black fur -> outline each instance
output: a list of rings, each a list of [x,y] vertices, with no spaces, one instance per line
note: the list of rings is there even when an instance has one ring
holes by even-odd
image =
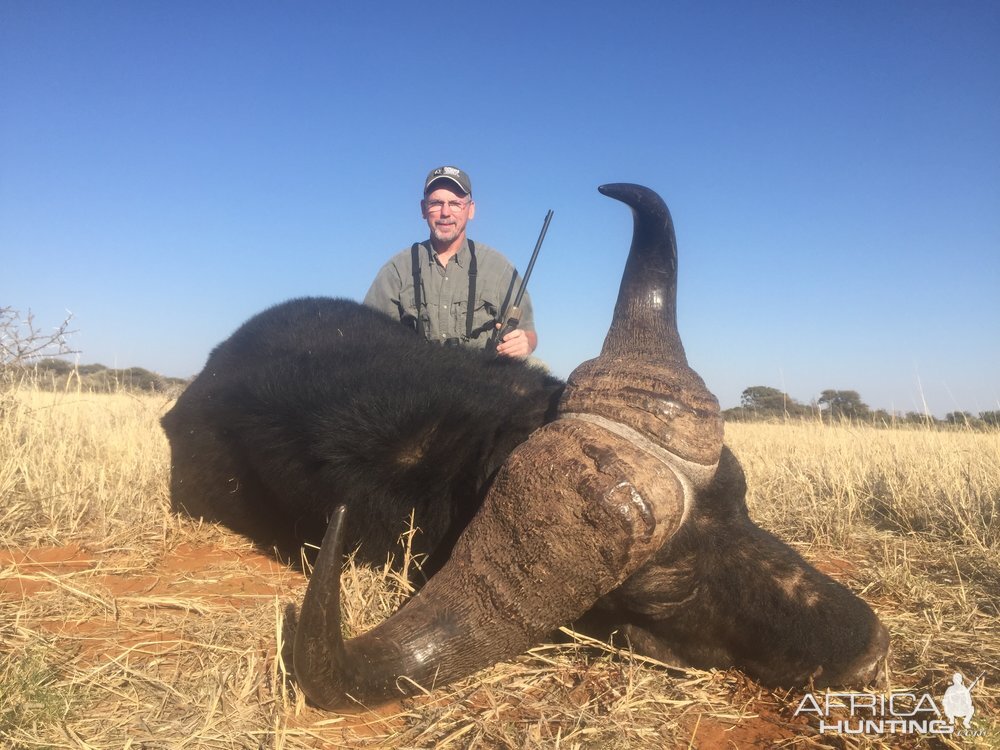
[[[447,558],[454,540],[478,509],[491,479],[512,449],[551,417],[563,387],[562,382],[522,363],[488,359],[474,351],[433,346],[389,317],[349,300],[304,297],[277,305],[250,319],[212,352],[204,368],[161,421],[172,448],[172,502],[174,510],[222,523],[294,561],[302,544],[320,545],[332,510],[341,503],[349,506],[347,544],[360,547],[360,559],[380,564],[406,527],[412,507],[419,528],[414,551],[432,555],[424,571],[431,575]]]

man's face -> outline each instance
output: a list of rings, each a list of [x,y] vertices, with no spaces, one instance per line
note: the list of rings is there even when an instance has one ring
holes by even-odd
[[[442,243],[450,243],[463,236],[468,222],[474,217],[475,205],[470,196],[458,192],[455,186],[450,187],[446,186],[436,187],[432,186],[433,190],[427,194],[421,204],[422,217],[427,221],[433,239]]]

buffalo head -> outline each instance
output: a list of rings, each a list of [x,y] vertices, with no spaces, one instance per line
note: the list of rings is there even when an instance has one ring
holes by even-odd
[[[856,684],[877,678],[884,666],[888,636],[871,610],[850,592],[811,567],[786,545],[753,524],[746,513],[744,479],[738,462],[723,445],[723,425],[716,400],[687,362],[676,324],[677,255],[671,216],[658,194],[634,184],[601,186],[601,192],[632,207],[635,231],[611,325],[600,355],[572,372],[553,418],[511,451],[441,570],[393,616],[368,633],[345,642],[341,634],[339,584],[345,509],[333,515],[304,600],[294,645],[295,675],[306,696],[322,707],[384,700],[450,681],[520,653],[559,626],[575,621],[598,631],[623,633],[638,652],[698,667],[740,667],[767,684]]]

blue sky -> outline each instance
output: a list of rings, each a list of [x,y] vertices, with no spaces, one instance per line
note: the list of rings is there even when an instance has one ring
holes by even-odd
[[[478,208],[469,235],[501,249],[523,270],[547,209],[556,212],[531,282],[542,357],[561,377],[598,352],[609,321],[632,228],[628,209],[595,191],[603,182],[634,181],[658,190],[674,213],[680,253],[679,321],[689,358],[726,408],[750,385],[770,385],[806,403],[828,388],[857,390],[872,408],[947,411],[1000,409],[1000,4],[993,2],[778,2],[462,3],[65,2],[2,0],[0,4],[0,304],[34,312],[37,322],[53,327],[71,310],[79,360],[189,377],[201,368],[210,350],[251,314],[297,295],[361,297],[387,256],[427,235],[418,207],[423,177],[431,167],[453,162],[471,173]]]

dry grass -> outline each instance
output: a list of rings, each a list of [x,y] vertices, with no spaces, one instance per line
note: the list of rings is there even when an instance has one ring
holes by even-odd
[[[157,420],[169,405],[163,397],[129,394],[44,393],[25,388],[0,395],[0,746],[21,748],[302,748],[306,747],[581,748],[750,747],[771,743],[799,747],[920,747],[928,740],[820,737],[808,717],[792,715],[803,693],[765,691],[738,673],[672,669],[577,638],[566,644],[543,644],[516,659],[417,699],[350,715],[319,712],[303,704],[280,657],[286,637],[285,608],[303,595],[305,579],[224,530],[175,518],[168,513],[168,452]],[[978,737],[931,741],[939,747],[987,747],[1000,745],[997,722],[1000,711],[1000,522],[1000,434],[789,425],[729,425],[727,438],[747,470],[753,516],[871,601],[893,633],[893,689],[942,694],[954,670],[982,678],[974,692]],[[406,595],[405,584],[392,572],[348,565],[345,576],[347,627],[359,633],[393,610]]]

